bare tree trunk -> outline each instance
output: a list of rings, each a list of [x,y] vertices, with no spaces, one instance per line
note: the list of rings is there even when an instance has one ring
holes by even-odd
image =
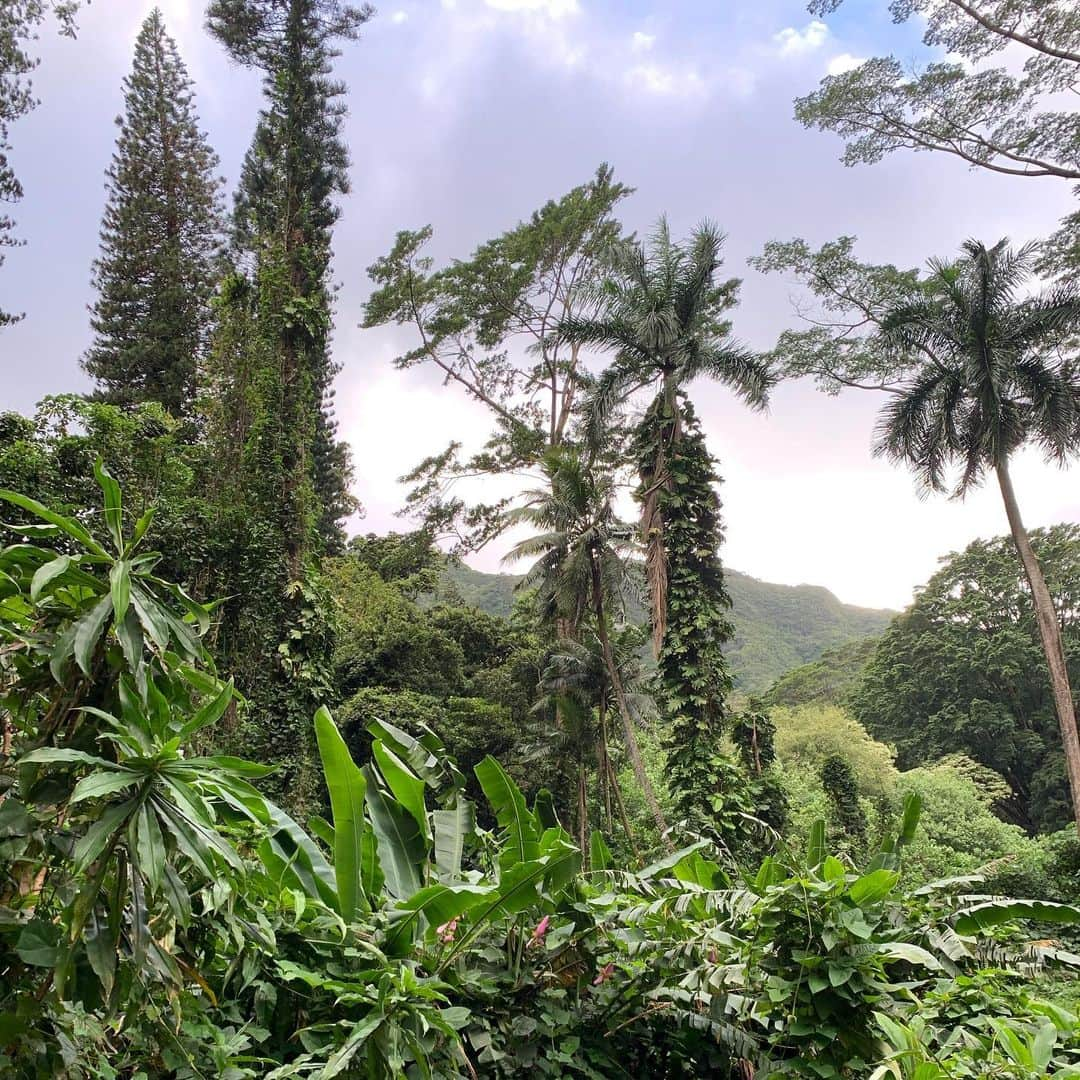
[[[606,691],[602,691],[598,704],[599,723],[600,731],[599,764],[598,768],[602,808],[606,815],[607,829],[612,830],[613,820],[607,729],[607,708]]]
[[[584,857],[588,850],[586,843],[588,830],[587,825],[588,810],[587,805],[587,791],[585,773],[585,766],[583,761],[579,761],[578,790],[578,823],[579,847]]]
[[[668,833],[668,827],[642,760],[633,725],[633,721],[615,661],[606,626],[602,587],[599,569],[594,558],[591,565],[593,604],[604,662],[615,697],[622,725],[625,745],[635,775],[663,841],[670,850],[674,848]]]
[[[1060,727],[1075,823],[1080,832],[1080,739],[1078,735],[1074,702],[1071,690],[1058,617],[1040,565],[1035,555],[1021,517],[1007,465],[1004,461],[997,466],[996,471],[1015,546],[1022,562],[1031,590],[1040,635],[1049,670],[1056,711]]]
[[[618,779],[610,759],[608,757],[607,765],[609,784],[614,794],[621,822],[638,867],[642,865],[641,855],[633,834],[622,797]]]

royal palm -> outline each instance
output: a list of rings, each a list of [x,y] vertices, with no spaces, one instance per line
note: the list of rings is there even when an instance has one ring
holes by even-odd
[[[1080,829],[1080,746],[1058,615],[1021,517],[1010,473],[1010,460],[1019,449],[1032,444],[1049,460],[1062,465],[1075,454],[1080,443],[1080,371],[1076,370],[1074,337],[1080,329],[1080,296],[1073,286],[1058,287],[1036,295],[1024,295],[1035,253],[1032,246],[1013,251],[1004,239],[990,249],[968,240],[958,262],[932,262],[924,297],[890,311],[882,326],[886,342],[898,351],[902,362],[915,361],[917,366],[880,417],[876,452],[910,466],[929,490],[947,490],[949,469],[961,469],[952,496],[961,498],[992,471],[997,477],[1013,539],[1029,582],[1061,729],[1075,820]]]

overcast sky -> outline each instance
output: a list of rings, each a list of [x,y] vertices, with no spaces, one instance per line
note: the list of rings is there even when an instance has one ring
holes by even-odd
[[[397,372],[389,359],[413,342],[401,331],[359,329],[368,265],[388,248],[397,230],[432,224],[437,259],[461,256],[591,175],[603,160],[637,192],[622,205],[626,227],[645,230],[664,211],[679,235],[707,216],[727,231],[726,272],[745,278],[734,329],[743,342],[764,349],[792,322],[793,283],[760,276],[745,264],[769,239],[802,236],[815,243],[854,233],[862,257],[910,266],[953,252],[965,237],[1027,239],[1048,233],[1071,203],[1067,184],[979,175],[937,155],[898,155],[875,167],[844,168],[835,136],[805,130],[792,119],[792,98],[812,90],[823,75],[870,55],[920,56],[917,32],[890,24],[884,0],[849,0],[826,24],[790,0],[426,0],[390,1],[338,63],[349,89],[346,137],[352,151],[352,189],[336,234],[338,413],[356,463],[356,493],[367,508],[364,531],[405,527],[394,515],[404,496],[396,477],[455,437],[476,444],[486,431],[486,414],[424,371]],[[1006,529],[997,489],[991,486],[960,504],[918,499],[910,476],[869,456],[876,397],[861,392],[830,399],[803,382],[780,387],[766,416],[751,415],[723,390],[703,382],[692,393],[723,474],[727,564],[768,581],[823,584],[848,603],[901,608],[944,553]],[[14,163],[27,192],[15,215],[26,247],[12,251],[0,273],[0,307],[28,313],[25,321],[0,333],[1,407],[30,411],[43,395],[87,387],[77,360],[90,342],[86,308],[109,157],[134,37],[151,5],[135,0],[96,0],[82,14],[78,41],[42,38],[36,87],[43,104],[14,128]],[[200,114],[231,186],[250,138],[259,101],[258,76],[232,66],[202,28],[202,1],[162,0],[159,6],[195,81]],[[1076,478],[1023,457],[1013,471],[1029,526],[1080,518]],[[500,550],[469,560],[482,569],[498,569]]]

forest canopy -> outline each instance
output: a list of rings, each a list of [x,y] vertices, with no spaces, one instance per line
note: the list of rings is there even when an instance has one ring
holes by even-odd
[[[196,85],[161,10],[149,11],[135,39],[106,180],[82,368],[93,389],[58,384],[31,415],[0,411],[0,1074],[20,1079],[115,1080],[697,1076],[853,1080],[1080,1077],[1080,750],[1073,685],[1080,676],[1080,525],[1027,526],[1027,460],[1069,469],[1080,451],[1080,291],[1074,281],[1078,215],[1067,214],[1051,236],[956,238],[913,268],[863,259],[857,240],[759,237],[751,271],[794,279],[796,322],[771,325],[769,349],[742,339],[746,310],[724,231],[703,213],[690,226],[652,205],[649,229],[633,228],[631,180],[606,162],[487,239],[466,234],[429,184],[430,225],[390,226],[361,310],[346,307],[337,274],[352,177],[390,148],[347,145],[349,111],[361,111],[342,59],[380,49],[375,9],[340,0],[212,0],[203,14],[206,39],[260,87],[231,201]],[[746,469],[747,455],[709,409],[781,428],[767,410],[797,382],[881,403],[868,452],[908,471],[922,494],[961,502],[985,484],[1000,495],[1000,528],[948,556],[901,613],[851,606],[821,587],[768,584],[727,566],[727,532],[755,503],[724,504],[724,481]],[[1058,0],[899,0],[883,11],[944,56],[911,73],[894,58],[847,59],[794,104],[798,121],[844,139],[847,165],[916,149],[1010,178],[1079,182],[1080,15]],[[385,379],[422,378],[457,429],[445,450],[420,450],[402,485],[402,530],[357,530],[371,463],[357,462],[335,411],[336,378],[370,393]],[[43,27],[76,37],[77,4],[16,0],[0,9],[0,200],[23,197],[12,151],[36,99],[30,80]],[[355,356],[334,333],[346,318],[391,347]],[[775,51],[796,54],[827,25],[774,35]],[[503,553],[506,574],[481,573],[461,560],[485,550]],[[412,415],[394,417],[394,440],[413,449]],[[0,248],[13,245],[13,221],[1,217]],[[656,38],[639,30],[631,50],[646,54]],[[814,0],[814,16],[832,15],[840,0]]]

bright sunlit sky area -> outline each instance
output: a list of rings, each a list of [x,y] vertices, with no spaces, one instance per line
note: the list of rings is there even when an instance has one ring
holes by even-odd
[[[396,371],[390,360],[416,343],[405,329],[360,330],[368,268],[401,229],[432,224],[436,260],[460,257],[589,177],[604,160],[637,192],[621,206],[625,227],[645,231],[663,211],[678,236],[707,216],[728,232],[725,273],[745,279],[733,326],[740,341],[765,350],[793,322],[794,283],[758,274],[745,262],[769,240],[802,236],[815,245],[845,233],[859,237],[857,255],[907,267],[954,252],[965,238],[1025,240],[1048,234],[1072,203],[1068,184],[1049,179],[1021,180],[974,172],[940,155],[902,153],[872,167],[844,168],[837,137],[804,130],[792,117],[792,98],[815,89],[820,78],[872,55],[923,56],[916,26],[893,26],[883,0],[850,0],[823,22],[794,0],[443,0],[389,1],[337,63],[349,90],[345,133],[352,155],[352,184],[335,237],[337,412],[356,465],[355,491],[366,507],[363,532],[407,528],[395,515],[405,496],[397,477],[454,438],[478,446],[489,427],[487,413],[425,370]],[[723,476],[727,565],[768,581],[824,585],[847,603],[902,608],[947,552],[1007,530],[998,492],[992,484],[961,503],[919,498],[911,476],[869,455],[876,395],[855,391],[830,399],[803,381],[780,386],[766,415],[751,414],[723,389],[702,381],[691,392]],[[25,247],[11,251],[0,273],[0,307],[26,312],[26,320],[0,333],[1,407],[30,412],[43,395],[89,388],[78,361],[90,341],[87,308],[107,168],[135,34],[151,5],[140,0],[96,0],[82,13],[76,42],[43,33],[35,87],[42,105],[13,128],[13,162],[27,193],[14,212]],[[254,128],[260,91],[257,74],[232,66],[202,28],[202,2],[162,0],[159,6],[195,82],[200,115],[231,187]],[[1014,465],[1015,484],[1030,527],[1080,519],[1076,479],[1027,455]],[[469,559],[478,569],[499,570],[502,550],[495,546]]]

